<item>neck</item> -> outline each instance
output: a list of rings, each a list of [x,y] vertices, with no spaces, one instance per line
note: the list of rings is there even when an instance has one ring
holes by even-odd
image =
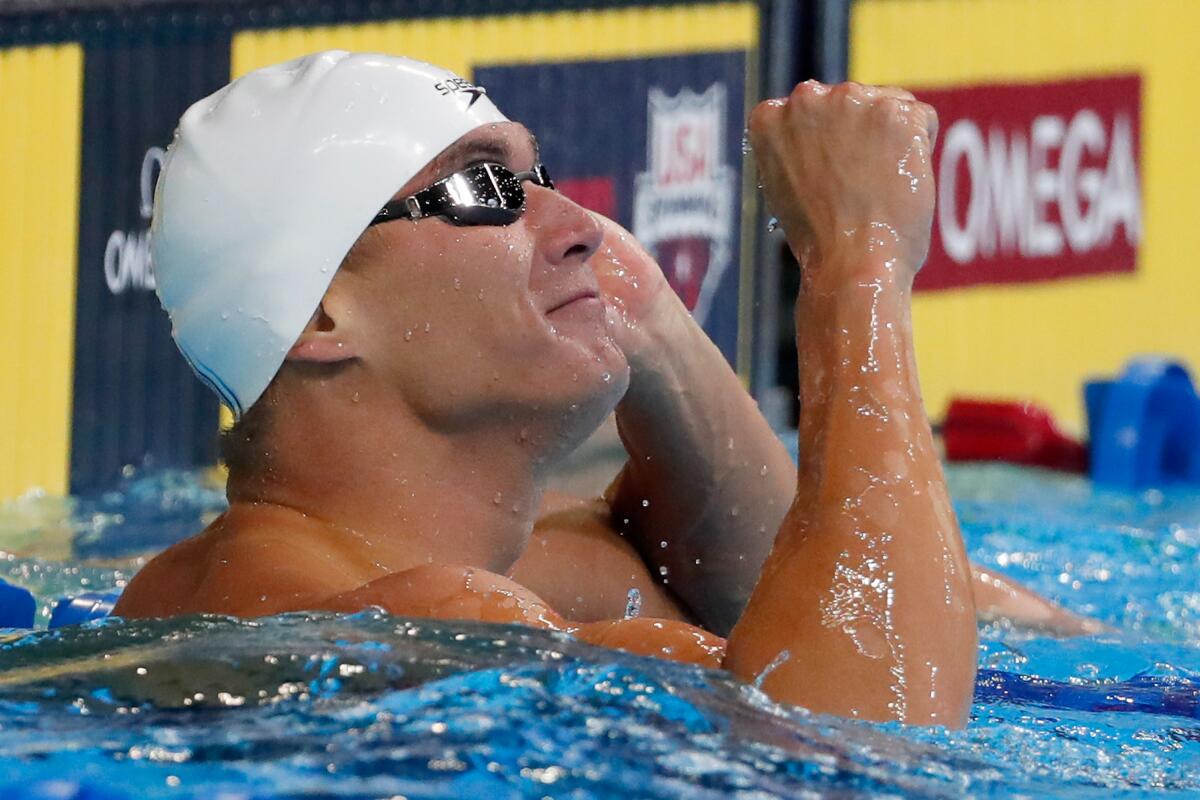
[[[296,515],[296,522],[361,548],[387,573],[432,563],[472,566],[505,575],[525,549],[542,498],[546,465],[532,437],[504,426],[446,432],[431,429],[403,408],[325,408],[318,403],[304,406],[303,415],[273,411],[264,449],[267,463],[251,475],[232,470],[227,490],[232,509]]]

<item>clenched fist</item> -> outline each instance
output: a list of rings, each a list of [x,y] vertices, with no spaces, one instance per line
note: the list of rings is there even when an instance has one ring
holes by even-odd
[[[911,279],[927,255],[934,203],[931,155],[937,131],[937,112],[902,89],[845,83],[830,86],[809,80],[796,86],[787,98],[767,100],[754,108],[749,120],[749,132],[759,175],[771,210],[777,217],[795,254],[806,267],[819,269],[826,256],[847,246],[879,250],[901,262]]]
[[[671,339],[669,327],[688,314],[650,253],[627,231],[615,222],[598,214],[594,215],[603,228],[603,241],[598,251],[589,262],[597,277],[600,291],[607,305],[609,332],[627,358],[635,381],[640,370],[653,367],[662,354],[661,345]]]

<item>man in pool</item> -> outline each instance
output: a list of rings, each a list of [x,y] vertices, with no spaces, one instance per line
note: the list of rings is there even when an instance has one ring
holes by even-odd
[[[803,273],[796,311],[802,403],[799,472],[721,355],[690,317],[651,258],[620,227],[585,211],[554,190],[528,131],[500,115],[480,88],[432,66],[386,56],[330,52],[257,71],[195,105],[184,116],[159,180],[152,243],[160,295],[172,318],[176,341],[197,372],[240,416],[225,441],[230,509],[203,532],[163,552],[134,576],[114,612],[129,617],[211,613],[257,616],[304,609],[353,611],[376,605],[399,615],[512,623],[564,630],[594,644],[726,669],[749,681],[771,666],[763,687],[775,699],[852,717],[960,726],[969,710],[975,669],[976,614],[1003,615],[1069,632],[1088,631],[1087,623],[995,575],[973,570],[966,558],[920,398],[911,339],[910,286],[928,245],[934,194],[929,161],[937,127],[934,111],[901,90],[808,82],[754,109],[749,128],[760,177]],[[581,500],[545,492],[548,476],[614,410],[630,459],[602,500]],[[642,596],[641,616],[624,615],[631,588]]]

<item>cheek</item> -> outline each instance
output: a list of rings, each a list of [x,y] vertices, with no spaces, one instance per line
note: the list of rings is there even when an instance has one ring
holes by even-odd
[[[445,245],[445,255],[431,260],[425,272],[423,291],[408,304],[417,316],[432,317],[435,330],[440,324],[442,336],[429,337],[441,357],[452,358],[468,365],[475,356],[490,361],[527,357],[539,347],[545,347],[546,328],[527,284],[532,247],[517,229],[490,229],[484,237],[481,231],[454,235]]]

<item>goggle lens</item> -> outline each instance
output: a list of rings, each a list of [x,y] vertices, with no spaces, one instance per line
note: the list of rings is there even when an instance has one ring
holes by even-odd
[[[523,182],[528,181],[553,190],[554,185],[544,167],[540,163],[528,172],[515,173],[500,164],[488,162],[474,165],[440,180],[431,186],[404,199],[387,204],[372,221],[372,225],[400,218],[417,219],[427,216],[442,216],[454,224],[467,226],[480,225],[508,225],[518,220],[524,210],[526,195]]]

